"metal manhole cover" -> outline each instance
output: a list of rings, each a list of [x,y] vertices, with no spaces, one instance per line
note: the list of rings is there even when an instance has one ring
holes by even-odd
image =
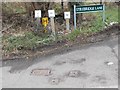
[[[48,76],[52,74],[51,70],[49,69],[34,69],[33,71],[32,69],[31,75],[42,76]]]

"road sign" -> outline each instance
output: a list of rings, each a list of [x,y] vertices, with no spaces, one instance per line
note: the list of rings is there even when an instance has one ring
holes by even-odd
[[[70,19],[70,12],[64,12],[64,18],[66,19]]]
[[[76,29],[76,14],[83,13],[97,12],[103,12],[103,17],[102,15],[103,21],[103,25],[104,27],[105,15],[105,5],[103,5],[99,4],[101,5],[97,5],[83,6],[78,6],[74,5],[74,29]]]
[[[41,10],[35,10],[35,18],[41,18]]]
[[[55,11],[53,10],[48,10],[49,17],[55,17]]]
[[[76,13],[81,13],[94,12],[98,12],[103,11],[103,5],[93,5],[89,6],[76,6]]]
[[[44,17],[43,19],[42,17],[42,24],[45,28],[48,24],[48,17]]]

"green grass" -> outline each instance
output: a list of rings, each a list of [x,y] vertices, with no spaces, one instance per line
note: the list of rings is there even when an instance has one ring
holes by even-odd
[[[78,29],[79,30],[75,30],[71,33],[66,36],[66,39],[70,41],[74,41],[77,37],[78,36],[80,35],[81,31]]]
[[[7,52],[10,52],[15,50],[16,49],[20,50],[25,49],[30,49],[30,50],[41,46],[48,45],[52,42],[53,42],[53,37],[51,36],[47,36],[43,37],[35,35],[33,32],[26,32],[24,36],[17,36],[19,37],[13,36],[9,36],[5,37],[5,35],[3,38],[4,42],[5,40],[7,44],[4,46],[4,50]]]
[[[106,13],[105,11],[106,17],[106,21],[109,25],[110,22],[118,22],[118,7],[112,6],[114,7],[106,7]]]

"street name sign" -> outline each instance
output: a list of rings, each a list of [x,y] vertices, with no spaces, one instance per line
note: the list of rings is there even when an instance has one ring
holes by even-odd
[[[78,6],[74,5],[74,29],[76,29],[76,14],[83,13],[97,12],[103,12],[102,19],[103,17],[103,25],[104,27],[105,15],[105,5],[100,4],[98,5],[92,5],[82,6]]]
[[[104,7],[103,9],[103,5],[94,5],[90,6],[76,6],[76,13],[81,13],[94,12],[98,12],[103,11]]]

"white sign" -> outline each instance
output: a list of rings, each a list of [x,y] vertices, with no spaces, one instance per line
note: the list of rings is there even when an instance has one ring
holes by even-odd
[[[49,17],[55,17],[55,11],[53,10],[48,10]]]
[[[35,18],[41,18],[41,10],[35,10]]]
[[[64,18],[66,19],[70,19],[70,12],[64,12]]]

